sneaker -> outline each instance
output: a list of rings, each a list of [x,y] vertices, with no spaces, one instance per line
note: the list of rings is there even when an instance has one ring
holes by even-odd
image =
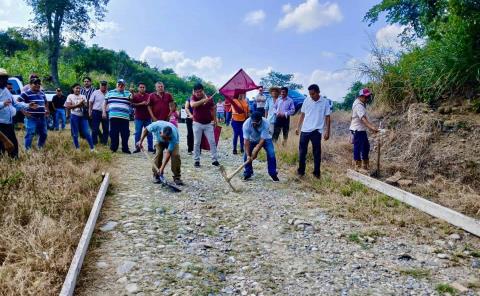
[[[136,149],[132,152],[135,153],[133,154],[138,153],[142,151],[139,149]]]
[[[238,153],[237,150],[233,150],[232,154],[233,153],[235,155],[239,154]]]
[[[273,175],[275,176],[271,176],[271,177],[273,181],[273,182],[277,183],[275,182],[280,182],[280,181],[277,175]]]
[[[244,181],[249,181],[251,179],[252,175],[244,175],[244,179],[243,177]]]
[[[181,179],[177,178],[179,179],[174,179],[174,183],[177,185],[182,186],[184,185],[184,183]]]
[[[197,161],[194,163],[194,167],[199,168],[200,167],[200,163],[201,162]]]
[[[219,166],[221,164],[217,161],[215,161],[211,163],[213,164],[211,165],[215,166]]]
[[[92,153],[96,153],[97,151],[94,149],[90,149],[91,154]]]

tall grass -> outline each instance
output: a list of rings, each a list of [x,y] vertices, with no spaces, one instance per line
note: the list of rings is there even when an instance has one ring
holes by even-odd
[[[101,172],[107,169],[112,160],[111,153],[101,148],[98,153],[90,153],[84,142],[81,151],[74,150],[69,132],[49,132],[46,146],[43,150],[21,153],[20,160],[13,160],[7,157],[0,158],[0,295],[53,295],[58,293],[67,271],[75,249],[102,179]],[[23,139],[21,133],[18,137],[20,143]]]

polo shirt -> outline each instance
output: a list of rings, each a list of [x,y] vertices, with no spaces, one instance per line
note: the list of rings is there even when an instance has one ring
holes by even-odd
[[[195,108],[193,108],[193,121],[202,124],[208,124],[212,122],[213,121],[212,110],[215,106],[215,105],[212,98],[210,98],[206,104],[202,104],[202,105]],[[197,98],[193,96],[192,95],[191,102],[196,102],[201,100],[204,98]]]
[[[135,106],[135,119],[142,120],[150,120],[151,118],[150,114],[148,110],[148,106],[146,105],[144,106]],[[137,93],[133,96],[132,101],[132,103],[141,103],[147,101],[148,101],[150,95],[148,93],[140,94],[142,93]]]
[[[131,104],[129,99],[131,94],[129,91],[125,90],[121,92],[116,89],[108,92],[105,98],[106,103],[108,109],[109,119],[115,118],[129,120],[130,116]]]
[[[353,104],[352,109],[352,119],[350,127],[350,130],[355,131],[365,131],[368,129],[362,120],[362,119],[365,115],[368,119],[366,108],[364,104],[358,99],[356,99]]]
[[[303,132],[311,132],[317,130],[321,133],[323,133],[325,122],[325,117],[331,114],[329,101],[325,98],[321,97],[316,101],[311,98],[312,97],[307,97],[304,101],[301,110],[301,112],[305,114],[304,121],[301,130]]]
[[[270,124],[269,123],[265,118],[262,118],[262,122],[260,126],[258,128],[254,128],[252,122],[251,118],[248,118],[244,123],[242,128],[243,130],[243,138],[256,143],[263,139],[265,140],[272,139],[272,137],[269,131]]]
[[[95,90],[92,94],[90,98],[90,102],[92,102],[92,110],[103,111],[103,107],[105,100],[105,96],[107,93],[105,94],[103,93],[99,90]]]
[[[146,127],[148,131],[149,132],[153,134],[155,139],[157,143],[160,143],[167,144],[160,135],[164,128],[164,127],[168,126],[172,128],[172,136],[169,142],[168,141],[168,145],[167,149],[171,152],[172,152],[174,151],[175,147],[179,142],[179,137],[178,130],[172,123],[165,121],[164,121],[159,120],[153,123],[152,123]]]
[[[32,103],[32,102],[37,104],[38,108],[34,109],[30,108],[29,107],[24,110],[29,113],[30,113],[32,117],[37,118],[41,118],[45,116],[46,110],[46,104],[47,100],[45,95],[43,91],[34,92],[31,90],[26,90],[28,91],[22,93],[18,99],[21,102],[23,102],[27,104]]]
[[[169,119],[170,108],[169,107],[170,102],[173,102],[173,98],[171,94],[167,92],[164,92],[161,97],[156,93],[152,93],[148,96],[150,101],[149,106],[151,107],[154,117],[158,120],[168,121]]]

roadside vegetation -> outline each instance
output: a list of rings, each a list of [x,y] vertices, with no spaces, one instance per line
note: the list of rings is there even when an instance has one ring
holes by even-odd
[[[31,151],[27,153],[21,153],[19,161],[5,157],[1,158],[0,178],[0,295],[51,295],[58,294],[68,270],[72,258],[102,180],[102,172],[111,170],[113,157],[107,148],[97,147],[98,152],[92,154],[85,145],[81,150],[74,150],[69,132],[50,132],[46,146],[42,151]],[[18,138],[21,142],[23,134],[19,133]]]

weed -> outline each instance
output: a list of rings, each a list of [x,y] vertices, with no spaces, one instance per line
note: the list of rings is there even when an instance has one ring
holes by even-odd
[[[400,270],[400,274],[407,276],[410,276],[417,279],[425,278],[429,278],[431,274],[429,270],[427,269],[416,268],[412,268],[410,269],[404,269]]]
[[[435,289],[440,295],[443,295],[448,293],[451,295],[455,295],[457,294],[457,290],[450,286],[449,284],[445,283],[440,283],[442,284],[438,284]]]

